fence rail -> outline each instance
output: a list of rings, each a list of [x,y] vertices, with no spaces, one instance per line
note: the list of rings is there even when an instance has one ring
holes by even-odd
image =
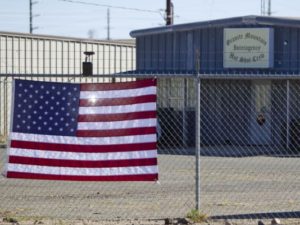
[[[274,79],[238,79],[225,79],[221,77],[215,79],[203,76],[178,77],[174,75],[162,76],[157,75],[157,114],[159,123],[158,144],[159,183],[138,182],[123,182],[119,183],[101,182],[89,182],[85,183],[75,182],[23,180],[0,178],[0,210],[9,210],[20,215],[59,218],[81,218],[94,219],[183,217],[192,209],[197,208],[210,216],[230,216],[254,218],[263,213],[274,215],[281,213],[291,217],[299,217],[300,205],[300,165],[299,161],[300,151],[300,79]],[[0,77],[0,134],[5,141],[9,129],[11,110],[11,86],[14,76]],[[112,76],[80,77],[44,76],[20,76],[23,79],[63,82],[103,83],[112,81]],[[114,82],[142,78],[133,75],[126,77],[115,77]],[[4,163],[6,149],[1,149],[1,167]]]

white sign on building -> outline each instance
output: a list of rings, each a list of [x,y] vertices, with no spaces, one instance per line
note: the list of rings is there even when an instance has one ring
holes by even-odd
[[[269,68],[273,67],[274,61],[274,32],[272,28],[224,28],[223,68]]]

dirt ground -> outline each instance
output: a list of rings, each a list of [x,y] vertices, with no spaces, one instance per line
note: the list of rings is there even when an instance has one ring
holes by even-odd
[[[20,224],[92,224],[118,224],[122,225],[129,224],[165,224],[164,218],[184,218],[196,205],[195,198],[195,158],[190,155],[181,156],[177,155],[159,155],[159,169],[160,179],[158,183],[140,182],[129,183],[91,182],[70,182],[10,179],[0,176],[0,224],[13,224],[15,219]],[[300,168],[299,158],[275,157],[264,157],[258,156],[237,158],[227,157],[201,157],[200,204],[201,211],[210,217],[224,215],[236,215],[236,219],[232,220],[232,225],[249,224],[257,224],[259,217],[259,213],[281,213],[286,218],[292,218],[300,214],[300,178],[299,174]],[[298,219],[282,219],[283,224],[300,224]],[[5,159],[5,149],[0,149],[1,169],[4,165]],[[225,224],[223,219],[211,220],[203,224]],[[246,215],[256,220],[238,220],[240,215]],[[264,224],[270,224],[271,216]],[[180,219],[177,224],[183,223]]]
[[[35,225],[39,224],[48,225],[257,225],[260,220],[265,225],[272,225],[272,219],[256,220],[211,220],[209,219],[203,222],[197,223],[188,220],[184,218],[180,219],[164,220],[166,219],[156,220],[106,220],[102,221],[82,220],[75,220],[53,219],[41,219],[19,218],[15,218],[11,217],[11,218],[4,217],[1,222],[0,220],[0,225],[11,225],[13,224],[18,225]],[[280,219],[279,222],[283,225],[300,225],[300,219]]]

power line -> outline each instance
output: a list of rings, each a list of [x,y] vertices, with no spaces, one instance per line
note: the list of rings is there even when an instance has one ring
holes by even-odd
[[[87,5],[97,6],[102,7],[106,7],[107,9],[107,40],[110,40],[110,28],[111,30],[110,21],[110,8],[118,9],[135,11],[142,12],[153,13],[158,14],[163,17],[162,13],[160,12],[163,10],[150,10],[144,9],[134,8],[119,6],[110,5],[106,4],[102,4],[90,2],[83,1],[77,0],[57,0],[60,1],[72,3]]]
[[[59,0],[57,1],[62,1],[66,2],[82,4],[86,5],[90,5],[103,7],[110,8],[120,9],[127,10],[143,12],[153,13],[160,14],[161,16],[161,11],[163,10],[150,10],[144,9],[134,8],[119,6],[110,5],[106,4],[102,4],[90,2],[88,2],[77,0]]]

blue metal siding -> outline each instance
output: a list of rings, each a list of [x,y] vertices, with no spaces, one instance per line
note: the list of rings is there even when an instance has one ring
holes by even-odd
[[[201,39],[201,34],[200,30],[195,30],[193,33],[193,50],[194,60],[192,64],[193,66],[193,68],[197,69],[195,65],[195,63],[198,59],[198,58],[200,55]]]
[[[154,35],[152,36],[151,45],[151,62],[152,60],[151,66],[151,70],[159,68],[158,61],[159,55],[162,54],[163,54],[164,50],[159,48],[159,40],[160,42],[159,37],[161,35]]]
[[[175,61],[173,65],[174,65],[173,68],[175,70],[180,70],[180,63],[181,59],[180,48],[180,34],[178,31],[176,34],[175,32],[174,39],[174,44],[175,42],[174,49],[174,55]]]
[[[290,65],[290,69],[292,72],[296,72],[298,69],[298,40],[298,30],[296,29],[291,29],[289,43],[290,61],[291,59]],[[296,41],[293,41],[294,40]]]
[[[207,71],[208,69],[208,62],[207,62],[209,51],[208,47],[209,37],[208,29],[203,29],[205,30],[201,30],[201,37],[200,54],[200,70],[203,71]]]
[[[144,56],[145,70],[151,70],[152,68],[152,51],[153,49],[151,47],[152,42],[151,39],[152,41],[152,36],[145,36],[145,40],[144,40],[145,42],[143,52],[144,50]]]
[[[137,46],[136,54],[137,62],[136,61],[137,65],[136,66],[137,70],[146,70],[145,61],[145,37],[143,37],[145,36],[141,37],[136,40]]]
[[[136,68],[139,70],[141,70],[140,65],[141,67],[142,62],[141,57],[142,59],[141,55],[141,51],[136,51]],[[142,38],[138,38],[136,41],[136,45],[137,49],[141,49],[142,48],[141,46]]]
[[[216,38],[216,44],[215,63],[215,69],[216,71],[220,71],[223,70],[223,35],[224,37],[223,29],[219,28],[216,28],[215,36]]]
[[[290,29],[288,28],[281,28],[282,30],[282,35],[277,35],[276,38],[277,36],[280,40],[280,42],[278,44],[279,50],[282,51],[282,57],[281,62],[282,60],[281,67],[284,71],[285,70],[289,68],[290,68],[290,64],[291,60],[290,58],[291,52],[289,48],[291,45],[292,41],[290,37],[291,37],[290,33]],[[286,45],[283,43],[287,42],[288,44]],[[275,47],[276,49],[276,46]]]
[[[223,69],[223,27],[218,27],[199,29],[177,32],[156,34],[147,36],[141,36],[137,37],[137,59],[138,57],[137,66],[138,70],[166,72],[177,71],[181,72],[195,70],[196,52],[198,49],[200,52],[200,72],[207,73],[226,73],[230,72],[239,73],[287,73],[298,73],[300,70],[300,61],[299,57],[300,47],[298,43],[300,41],[299,28],[277,27],[274,27],[274,68],[266,69]],[[242,26],[245,27],[253,27],[251,26]]]
[[[158,47],[159,51],[157,51],[158,57],[158,70],[160,70],[161,71],[166,69],[165,65],[166,61],[166,36],[164,35],[158,35]]]
[[[173,66],[173,54],[174,56],[173,45],[174,45],[173,38],[174,34],[173,33],[169,33],[167,34],[163,34],[161,35],[165,37],[166,46],[165,50],[165,54],[166,56],[164,64],[166,65],[165,70],[168,71],[172,70]]]
[[[216,44],[216,33],[215,28],[213,28],[208,30],[208,47],[209,45],[208,54],[208,58],[207,56],[208,64],[208,70],[211,71],[215,70],[216,68],[216,51],[217,53]]]
[[[186,71],[187,69],[187,32],[180,32],[179,34],[180,38],[180,42],[179,53],[180,57],[179,58],[179,70],[181,70]]]

